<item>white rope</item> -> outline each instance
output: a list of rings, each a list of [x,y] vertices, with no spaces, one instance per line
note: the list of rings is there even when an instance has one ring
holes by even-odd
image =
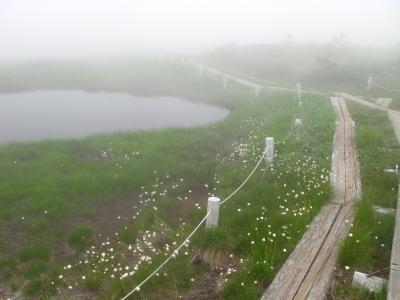
[[[121,300],[125,300],[126,299],[136,291],[140,291],[140,288],[150,279],[161,269],[167,264],[169,260],[177,255],[179,251],[183,246],[189,242],[189,240],[193,235],[200,227],[206,220],[209,215],[212,211],[209,211],[196,227],[179,246],[172,253],[166,260],[162,263],[147,277],[139,284],[132,290],[122,298],[121,299]],[[264,151],[260,159],[254,168],[248,176],[237,189],[233,192],[220,203],[220,205],[227,201],[235,195],[246,183],[251,177],[254,173],[264,158],[266,151]]]
[[[288,138],[292,136],[294,132],[294,128],[292,128],[292,129],[287,136],[279,141],[275,142],[275,144],[280,144],[285,142]]]
[[[260,164],[263,159],[264,159],[266,152],[267,151],[264,151],[255,167],[254,168],[248,176],[237,189],[233,192],[221,202],[220,201],[220,205],[227,201],[237,193],[246,183],[254,173]]]
[[[204,223],[211,212],[210,210],[196,227],[178,247],[174,250],[170,256],[162,263],[146,278],[132,290],[120,300],[125,300],[136,291],[140,291],[140,288],[149,280],[161,269],[167,264],[169,260],[177,255],[179,251],[183,246],[189,242],[189,240],[200,227]],[[240,184],[238,188],[223,200],[220,204],[221,205],[230,199],[244,186],[254,173],[257,169],[265,157],[266,153],[266,149],[261,156],[259,160],[256,165],[244,181]],[[290,132],[285,138],[280,141],[281,142],[285,140],[291,136],[293,132]]]
[[[259,160],[253,170],[252,170],[248,176],[237,189],[233,192],[221,202],[220,201],[220,205],[227,201],[237,193],[246,183],[251,177],[254,173],[262,161],[265,157],[266,153],[266,149],[261,156]],[[275,144],[283,143],[285,141],[294,133],[293,129],[287,136],[279,141],[275,142]]]
[[[140,288],[150,279],[161,269],[167,264],[170,259],[177,256],[180,249],[189,242],[189,240],[193,235],[200,227],[206,220],[211,211],[209,211],[196,227],[187,237],[172,253],[165,261],[161,264],[146,278],[132,290],[122,298],[121,299],[121,300],[125,300],[126,299],[132,294],[136,291],[140,291]]]

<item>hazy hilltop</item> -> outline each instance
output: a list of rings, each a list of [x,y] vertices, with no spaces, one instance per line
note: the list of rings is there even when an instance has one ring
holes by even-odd
[[[331,43],[296,43],[290,40],[280,43],[245,46],[228,45],[214,50],[202,56],[201,60],[232,72],[241,72],[249,76],[260,77],[267,81],[278,82],[294,82],[298,81],[317,86],[324,86],[348,84],[358,85],[364,82],[369,75],[385,76],[385,82],[390,74],[392,82],[400,77],[400,47],[384,48],[365,48],[349,45],[343,36],[337,38]]]

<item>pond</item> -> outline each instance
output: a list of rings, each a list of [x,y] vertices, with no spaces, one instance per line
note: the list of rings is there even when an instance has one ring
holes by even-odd
[[[47,139],[72,138],[79,138],[100,133],[108,133],[124,131],[149,130],[172,127],[186,127],[204,125],[215,122],[224,118],[228,115],[229,111],[226,109],[206,104],[187,101],[176,97],[144,97],[121,93],[95,92],[89,92],[81,90],[38,90],[40,91],[25,92],[10,94],[0,94],[0,144],[23,141],[35,141]]]

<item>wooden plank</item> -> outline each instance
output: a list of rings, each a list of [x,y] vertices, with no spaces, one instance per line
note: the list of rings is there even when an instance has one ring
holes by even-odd
[[[345,179],[345,171],[342,166],[342,163],[344,160],[345,145],[343,136],[345,131],[344,121],[339,102],[339,98],[335,97],[331,97],[331,102],[337,116],[337,123],[333,142],[334,146],[333,153],[334,159],[332,163],[332,173],[335,179],[333,183],[333,187],[336,198],[336,203],[344,203],[345,199],[345,194],[343,189],[339,188],[344,185]]]
[[[337,260],[340,242],[346,237],[354,217],[353,208],[352,206],[342,206],[329,233],[326,238],[317,255],[312,266],[303,281],[301,286],[293,299],[323,299],[333,277],[333,271]]]
[[[392,247],[392,252],[391,256],[389,281],[387,299],[390,300],[400,300],[400,183],[399,185],[399,195],[397,201],[397,206],[395,218],[395,229]],[[386,105],[390,105],[390,100],[385,103],[381,103],[383,106],[375,104],[357,97],[348,94],[342,93],[335,93],[338,95],[345,97],[345,98],[363,105],[372,108],[383,111],[387,111],[390,120],[394,129],[397,138],[400,143],[400,112],[384,107]]]
[[[309,228],[286,261],[269,287],[261,299],[293,299],[298,289],[302,283],[316,256],[323,243],[325,238],[337,215],[340,208],[340,205],[332,205],[330,204],[323,207],[318,215],[314,219]]]
[[[386,108],[369,101],[362,99],[358,97],[353,96],[349,94],[343,93],[334,93],[337,95],[344,98],[358,103],[368,107],[383,111],[384,111],[388,110]]]
[[[395,219],[395,228],[392,249],[390,267],[390,271],[388,288],[387,299],[390,300],[400,300],[400,182],[399,185],[399,189],[397,203],[397,207]]]
[[[338,99],[338,103],[340,108],[340,112],[343,116],[344,128],[344,160],[341,166],[345,173],[345,179],[343,185],[336,187],[344,190],[346,206],[341,207],[337,217],[321,248],[316,257],[314,262],[296,295],[294,299],[323,299],[332,279],[334,267],[338,256],[340,242],[345,238],[349,230],[354,217],[353,207],[351,206],[360,196],[360,188],[361,186],[357,154],[354,144],[355,130],[355,126],[353,121],[343,99]]]
[[[389,106],[392,101],[392,98],[378,98],[375,100],[375,104],[382,106],[386,108]]]
[[[395,131],[395,133],[399,142],[400,142],[400,112],[392,109],[386,108],[384,107],[365,100],[358,97],[353,96],[349,94],[343,93],[335,93],[335,95],[338,95],[344,98],[371,108],[379,110],[388,112],[389,118],[391,121]]]

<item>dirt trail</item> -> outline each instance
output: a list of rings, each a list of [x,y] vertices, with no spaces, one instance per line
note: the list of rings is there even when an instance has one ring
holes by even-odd
[[[337,116],[337,124],[334,139],[334,146],[332,156],[332,182],[335,192],[335,197],[328,204],[323,207],[299,242],[266,291],[261,299],[323,299],[330,286],[341,240],[345,238],[350,228],[354,214],[352,205],[360,198],[361,186],[356,147],[354,141],[355,134],[354,125],[343,98],[331,97],[331,101]]]

